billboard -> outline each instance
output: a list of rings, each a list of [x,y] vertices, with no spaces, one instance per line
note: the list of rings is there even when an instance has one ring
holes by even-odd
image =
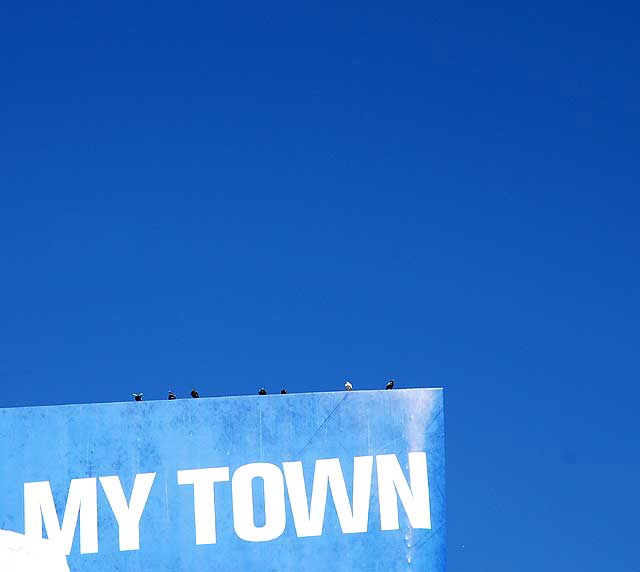
[[[444,439],[442,390],[436,389],[315,393],[5,409],[0,411],[0,571],[10,572],[82,572],[340,571],[406,571],[442,572],[445,568]],[[45,559],[48,569],[32,563]]]

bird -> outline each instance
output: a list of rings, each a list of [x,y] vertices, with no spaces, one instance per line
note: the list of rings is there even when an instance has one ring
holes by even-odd
[[[281,389],[280,393],[283,394],[287,394],[287,390],[284,388],[282,389]]]
[[[350,381],[347,380],[344,385],[346,391],[351,391],[353,388],[353,386]]]
[[[168,396],[168,400],[173,400],[177,399],[175,394],[171,391],[169,391]]]
[[[198,391],[194,389],[192,389],[190,394],[192,398],[198,398],[200,397]]]
[[[385,388],[387,390],[389,390],[393,389],[395,383],[393,379],[390,379],[386,385]]]
[[[143,400],[143,393],[135,393],[133,394],[134,400],[138,402]]]
[[[258,393],[260,395],[267,395],[267,392],[265,388],[261,388]]]

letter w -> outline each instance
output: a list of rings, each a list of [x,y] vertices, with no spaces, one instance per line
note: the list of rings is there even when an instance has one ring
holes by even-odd
[[[373,461],[373,456],[354,457],[353,486],[353,511],[350,503],[339,458],[316,460],[310,508],[307,496],[301,461],[282,463],[296,531],[299,537],[321,536],[323,528],[328,491],[330,487],[337,514],[343,533],[367,532]]]

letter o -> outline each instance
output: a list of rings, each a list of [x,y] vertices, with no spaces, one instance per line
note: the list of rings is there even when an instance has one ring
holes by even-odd
[[[261,542],[273,540],[281,536],[285,529],[286,523],[286,517],[283,475],[279,467],[269,463],[251,463],[240,467],[234,472],[232,480],[232,495],[234,527],[236,533],[241,539],[252,542]],[[255,527],[252,481],[256,478],[262,478],[264,486],[264,494],[265,524],[261,527]]]

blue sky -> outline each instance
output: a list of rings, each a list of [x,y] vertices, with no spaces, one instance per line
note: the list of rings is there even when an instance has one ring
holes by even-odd
[[[162,399],[170,388],[184,397],[193,385],[205,396],[253,393],[260,387],[306,391],[337,389],[349,377],[357,388],[376,388],[393,376],[401,387],[444,386],[447,412],[449,568],[452,572],[637,571],[638,457],[639,196],[638,147],[640,116],[638,8],[630,3],[563,2],[411,3],[348,2],[260,3],[36,3],[3,3],[0,12],[0,378],[5,406],[127,400],[135,390]]]

